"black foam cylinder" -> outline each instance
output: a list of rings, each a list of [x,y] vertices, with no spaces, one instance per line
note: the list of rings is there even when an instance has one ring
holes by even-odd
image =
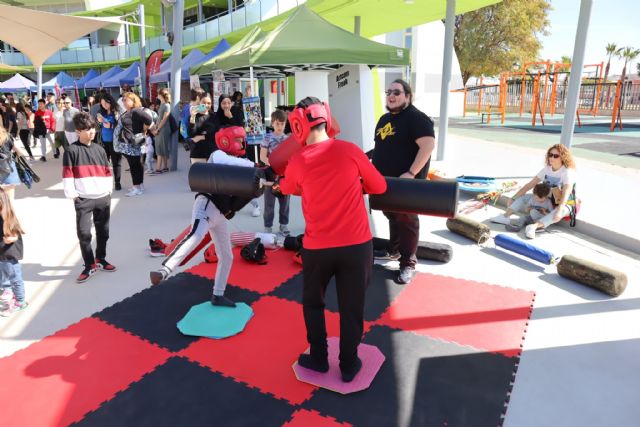
[[[258,168],[216,164],[210,163],[196,163],[190,166],[188,179],[191,190],[197,192],[235,196],[244,197],[259,197],[263,191],[260,184],[260,179],[264,177],[264,171]]]
[[[386,177],[387,191],[379,195],[369,195],[369,201],[371,209],[393,212],[445,217],[450,218],[455,215],[458,201],[458,182],[442,180],[432,181],[417,179],[409,179]]]

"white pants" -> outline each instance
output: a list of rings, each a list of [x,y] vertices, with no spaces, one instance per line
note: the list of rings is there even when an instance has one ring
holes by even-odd
[[[213,291],[214,295],[223,295],[226,287],[233,260],[232,244],[227,220],[220,212],[213,203],[203,196],[198,196],[194,203],[192,211],[192,224],[189,232],[162,263],[163,267],[170,272],[174,270],[186,256],[192,252],[202,240],[208,230],[213,241],[218,259]]]
[[[69,145],[73,144],[74,142],[78,141],[79,138],[77,133],[74,131],[75,132],[64,131],[65,135],[66,138]]]
[[[153,171],[154,169],[154,157],[153,159],[154,152],[154,148],[152,144],[146,144],[145,162],[145,166],[147,171]]]
[[[548,214],[544,215],[533,208],[529,214],[534,221],[535,222],[539,222],[543,224],[544,228],[546,228],[555,222],[553,219],[556,211],[560,210],[562,219],[570,214],[570,208],[566,205],[557,207]],[[529,193],[517,199],[511,204],[510,209],[516,212],[526,213],[524,208],[530,204],[530,200],[533,196]]]
[[[48,141],[51,146],[52,149],[55,153],[55,149],[54,134],[50,132],[46,132],[46,136],[39,136],[38,138],[40,142],[41,148],[41,154],[43,158],[46,157],[46,141]]]

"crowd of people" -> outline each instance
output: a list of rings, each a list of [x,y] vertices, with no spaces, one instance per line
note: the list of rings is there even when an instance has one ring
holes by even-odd
[[[12,208],[13,190],[20,182],[11,154],[22,155],[13,138],[19,136],[25,151],[33,159],[30,144],[41,144],[41,161],[46,161],[47,144],[57,159],[63,151],[62,172],[65,196],[74,202],[78,238],[84,266],[76,282],[85,282],[98,270],[114,272],[117,268],[106,259],[112,191],[122,190],[121,159],[126,158],[133,186],[126,195],[132,197],[144,194],[144,176],[168,173],[172,133],[181,130],[192,163],[204,162],[249,167],[264,166],[275,186],[264,191],[263,231],[273,233],[276,200],[279,205],[279,234],[288,235],[290,195],[300,195],[306,227],[302,248],[303,280],[303,311],[311,353],[299,356],[299,365],[320,372],[328,371],[327,342],[324,315],[324,296],[331,277],[335,277],[341,317],[340,366],[343,381],[352,381],[363,366],[356,352],[362,336],[364,300],[374,258],[399,261],[400,267],[396,281],[400,284],[410,284],[416,271],[420,219],[414,214],[383,212],[389,222],[389,244],[386,250],[375,251],[362,194],[378,194],[386,191],[385,177],[425,180],[435,144],[434,121],[414,106],[411,86],[398,78],[386,90],[387,113],[380,118],[375,129],[375,144],[370,159],[354,144],[334,138],[329,108],[317,98],[307,97],[297,104],[290,116],[278,109],[271,116],[272,131],[265,135],[257,157],[247,150],[240,96],[220,95],[215,113],[211,97],[201,89],[192,90],[190,102],[183,108],[179,125],[172,122],[170,93],[165,88],[159,92],[156,102],[143,101],[134,92],[124,91],[117,102],[108,92],[98,92],[83,111],[74,107],[70,97],[40,99],[35,113],[26,105],[3,101],[0,134],[0,224],[4,232],[0,248],[0,312],[3,316],[27,307],[19,262],[22,257],[22,228]],[[167,278],[208,232],[212,236],[218,259],[211,304],[233,309],[236,303],[223,295],[233,260],[228,222],[244,206],[251,203],[253,216],[260,216],[258,201],[225,194],[198,194],[193,205],[191,228],[150,278],[154,286]],[[572,213],[575,203],[574,161],[567,147],[557,144],[547,150],[544,168],[516,193],[506,213],[491,220],[510,224],[510,214],[520,211],[526,214],[515,226],[525,226],[527,237]],[[283,177],[276,177],[270,166],[270,155],[290,137],[285,133],[288,117],[299,120],[292,133],[302,147],[289,160]],[[96,250],[92,250],[92,224],[96,234]]]

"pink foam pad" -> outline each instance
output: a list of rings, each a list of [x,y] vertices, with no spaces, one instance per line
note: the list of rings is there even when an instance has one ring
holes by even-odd
[[[296,361],[293,366],[294,371],[298,380],[342,394],[349,394],[367,389],[371,384],[385,359],[385,357],[377,347],[366,344],[360,344],[358,348],[358,355],[362,362],[362,367],[360,371],[351,382],[347,383],[342,381],[339,365],[339,338],[332,337],[328,339],[328,355],[330,367],[328,373],[321,373],[301,367]]]

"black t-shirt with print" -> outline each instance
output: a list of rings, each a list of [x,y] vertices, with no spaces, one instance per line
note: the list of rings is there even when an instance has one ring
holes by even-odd
[[[398,114],[388,113],[382,116],[376,125],[375,136],[375,145],[372,160],[374,165],[383,176],[397,177],[408,171],[414,161],[419,149],[416,140],[422,137],[435,137],[433,122],[429,117],[414,106],[410,105]],[[425,178],[430,162],[430,158],[426,165],[416,174],[416,178]]]

